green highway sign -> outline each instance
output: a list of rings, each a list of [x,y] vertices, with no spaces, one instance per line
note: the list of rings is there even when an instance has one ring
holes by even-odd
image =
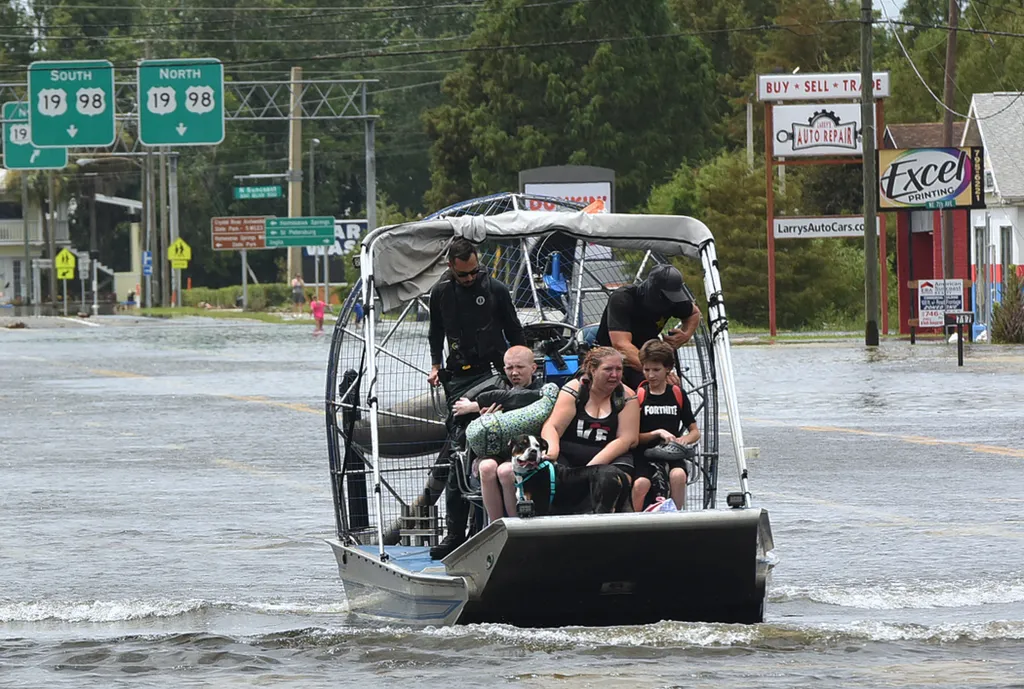
[[[67,166],[68,160],[67,148],[37,148],[31,144],[28,120],[28,108],[25,102],[8,102],[3,105],[3,164],[6,169],[15,170],[28,170],[59,169]]]
[[[335,240],[335,219],[330,216],[315,216],[311,217],[267,218],[265,228],[265,244],[267,248],[291,246],[331,246]]]
[[[274,199],[283,197],[283,190],[281,185],[267,185],[263,186],[234,187],[234,198],[238,200],[259,199]]]
[[[139,140],[146,145],[213,145],[221,143],[225,137],[223,66],[216,58],[142,60],[138,66]]]
[[[85,61],[41,61],[30,63],[28,71],[28,117],[31,142],[36,148],[85,147],[103,147],[112,145],[115,139],[114,66],[107,60],[89,60]]]

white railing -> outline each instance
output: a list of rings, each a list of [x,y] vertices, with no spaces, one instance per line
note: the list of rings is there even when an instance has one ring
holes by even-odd
[[[0,224],[0,245],[21,245],[24,241],[24,224],[22,219],[1,219]],[[30,244],[41,244],[43,240],[41,223],[37,221],[29,221],[28,225],[29,239]],[[69,240],[68,221],[56,221],[55,243],[67,244]]]

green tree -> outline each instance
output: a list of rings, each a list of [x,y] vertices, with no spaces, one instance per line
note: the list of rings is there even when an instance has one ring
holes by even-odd
[[[768,275],[765,189],[763,164],[750,170],[742,153],[723,153],[698,168],[682,166],[669,182],[653,189],[646,211],[653,213],[690,214],[707,224],[715,236],[728,314],[739,323],[764,326],[768,323]],[[812,239],[776,242],[776,296],[778,325],[784,328],[817,327],[825,315],[856,313],[862,293],[856,279],[857,259],[863,276],[863,256],[843,240]],[[786,195],[776,190],[776,214],[782,215],[801,207],[802,190],[797,179],[787,183]],[[681,265],[691,285],[701,280],[692,265]]]
[[[435,208],[466,197],[517,187],[517,171],[541,165],[588,164],[614,168],[619,210],[631,209],[644,202],[651,187],[666,178],[681,160],[698,159],[713,143],[710,124],[711,103],[715,96],[711,64],[704,49],[690,38],[650,38],[674,30],[663,0],[638,0],[627,4],[606,0],[538,6],[525,0],[486,0],[467,44],[473,50],[444,82],[445,103],[424,115],[432,143],[432,185],[426,201]],[[493,50],[491,46],[548,43],[539,47]],[[601,41],[611,37],[630,40]]]

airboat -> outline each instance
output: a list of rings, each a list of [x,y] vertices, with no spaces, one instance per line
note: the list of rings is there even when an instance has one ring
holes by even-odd
[[[374,229],[363,238],[358,259],[360,278],[343,304],[332,337],[326,387],[326,427],[337,537],[331,540],[350,613],[392,623],[440,625],[492,622],[528,627],[595,626],[651,623],[663,620],[753,623],[763,621],[766,590],[775,555],[768,511],[752,506],[715,241],[706,225],[691,217],[602,213],[577,203],[514,193],[503,193],[454,205],[419,221]],[[490,275],[508,284],[542,376],[559,384],[569,379],[592,340],[609,294],[619,286],[640,280],[658,263],[688,259],[701,265],[708,306],[698,333],[678,351],[678,373],[703,431],[695,460],[699,468],[687,490],[685,509],[679,512],[506,518],[478,526],[467,541],[441,561],[431,561],[427,550],[441,538],[449,445],[444,420],[450,401],[429,387],[428,294],[446,268],[445,251],[455,236],[478,242],[481,262]],[[724,402],[739,490],[718,504],[720,398]],[[465,496],[483,514],[470,469],[459,460],[451,462]],[[357,324],[355,303],[364,303],[365,317]]]

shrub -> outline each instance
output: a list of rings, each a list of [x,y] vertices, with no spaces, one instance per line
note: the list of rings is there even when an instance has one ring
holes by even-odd
[[[1024,343],[1024,302],[1021,291],[1021,281],[1017,273],[1016,267],[1010,267],[1004,287],[1002,302],[994,306],[991,333],[993,342],[1008,343]]]

